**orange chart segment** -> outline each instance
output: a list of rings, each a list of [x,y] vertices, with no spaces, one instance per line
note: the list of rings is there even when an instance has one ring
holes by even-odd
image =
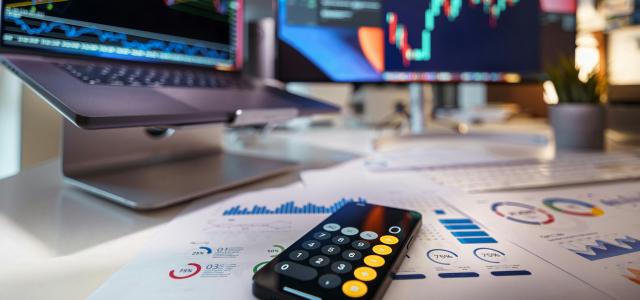
[[[358,30],[358,37],[360,46],[362,51],[364,55],[368,61],[377,72],[381,73],[384,69],[384,31],[382,28],[372,27],[360,27]]]

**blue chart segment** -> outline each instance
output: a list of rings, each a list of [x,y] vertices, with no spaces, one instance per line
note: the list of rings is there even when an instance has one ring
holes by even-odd
[[[527,276],[533,274],[529,271],[525,270],[516,270],[512,271],[493,271],[490,273],[494,276]]]
[[[452,273],[440,273],[437,275],[441,278],[464,278],[475,277],[479,277],[479,274],[475,272],[454,272]]]
[[[415,273],[417,274],[393,274],[392,277],[393,280],[417,280],[426,279],[426,275],[419,273]]]
[[[470,219],[440,219],[439,221],[460,243],[465,244],[481,244],[498,243],[494,238],[490,237],[488,233],[484,231]]]
[[[355,202],[358,203],[364,203],[368,202],[364,198],[352,199],[343,198],[329,206],[318,205],[310,203],[300,206],[296,206],[294,201],[289,201],[282,204],[276,208],[271,209],[266,206],[255,205],[251,208],[245,207],[244,208],[239,205],[228,209],[223,212],[223,216],[244,215],[255,215],[278,214],[324,214],[333,213],[347,204]]]
[[[640,252],[640,241],[630,236],[626,236],[622,238],[617,238],[613,241],[595,240],[594,244],[585,246],[584,249],[569,249],[569,250],[582,257],[592,261],[608,258],[631,253]]]

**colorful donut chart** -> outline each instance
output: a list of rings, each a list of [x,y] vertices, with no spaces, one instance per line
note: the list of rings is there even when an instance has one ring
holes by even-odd
[[[544,205],[556,211],[571,215],[579,216],[594,217],[601,216],[605,214],[604,210],[596,206],[586,202],[574,199],[562,198],[548,198],[543,200]]]
[[[492,204],[491,208],[494,213],[509,220],[525,224],[534,225],[544,225],[552,223],[555,221],[554,216],[542,209],[526,204],[514,202],[497,202]]]

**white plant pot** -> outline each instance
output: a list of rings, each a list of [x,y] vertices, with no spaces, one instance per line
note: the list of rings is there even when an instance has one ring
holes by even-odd
[[[549,119],[554,132],[556,148],[564,150],[600,150],[604,149],[604,135],[606,127],[606,111],[605,106],[594,104],[559,104],[550,106],[549,111]]]

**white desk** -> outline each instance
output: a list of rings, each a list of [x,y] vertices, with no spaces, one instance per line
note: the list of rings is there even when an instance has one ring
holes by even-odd
[[[129,261],[160,225],[170,220],[188,204],[183,204],[151,212],[136,212],[108,202],[70,187],[63,183],[60,173],[59,161],[53,161],[25,171],[13,177],[0,181],[0,266],[0,299],[63,299],[67,300],[84,299],[98,287],[113,273]],[[297,160],[301,162],[300,170],[324,167],[373,151],[372,143],[382,133],[370,130],[335,130],[323,129],[303,132],[276,132],[264,138],[244,139],[242,143],[235,142],[233,148],[242,152]],[[298,172],[292,172],[207,198],[222,199],[230,195],[263,188],[281,186],[298,180]],[[544,133],[549,131],[545,126],[535,125],[532,133]],[[515,132],[531,132],[532,126],[516,127]]]
[[[156,230],[158,226],[170,220],[189,203],[149,212],[136,212],[75,189],[63,183],[59,163],[55,160],[0,181],[0,267],[0,299],[63,299],[67,300],[84,299],[98,287],[114,272],[124,265]],[[324,130],[313,132],[296,132],[278,133],[232,143],[231,149],[245,153],[292,159],[301,161],[300,170],[323,167],[353,158],[372,149],[371,142],[379,133],[365,130],[335,132]],[[298,181],[298,172],[292,172],[209,197],[221,199],[233,194],[269,187],[275,187]],[[349,140],[349,151],[335,149]],[[323,143],[325,148],[316,146]]]

